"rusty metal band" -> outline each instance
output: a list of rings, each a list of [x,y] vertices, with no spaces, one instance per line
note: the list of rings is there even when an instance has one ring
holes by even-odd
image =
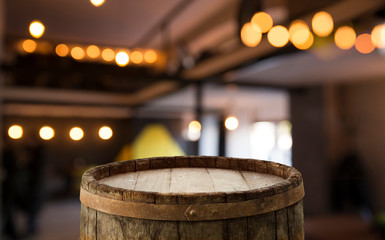
[[[215,220],[244,217],[256,215],[274,211],[287,207],[296,203],[304,197],[304,188],[302,182],[299,186],[282,193],[271,196],[239,202],[225,203],[196,204],[184,205],[176,205],[156,204],[133,202],[119,200],[103,197],[87,191],[82,188],[80,192],[80,201],[85,205],[96,210],[115,215],[134,218],[155,220],[176,221],[192,221]]]

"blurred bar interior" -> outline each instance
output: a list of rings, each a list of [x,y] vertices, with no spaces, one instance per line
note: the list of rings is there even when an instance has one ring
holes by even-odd
[[[385,0],[380,0],[144,0],[138,1],[116,0],[0,0],[0,124],[2,133],[1,144],[1,239],[78,239],[80,206],[78,198],[80,178],[83,172],[90,167],[110,162],[156,156],[203,155],[256,158],[295,166],[303,175],[306,193],[304,205],[306,239],[383,239],[385,234],[385,135],[381,127],[385,121]]]

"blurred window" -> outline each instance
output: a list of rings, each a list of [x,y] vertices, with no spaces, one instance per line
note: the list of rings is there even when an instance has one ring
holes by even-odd
[[[284,121],[272,122],[264,121],[262,122],[257,122],[253,123],[252,128],[250,135],[251,149],[251,154],[253,158],[272,161],[284,164],[290,166],[292,165],[291,152],[292,144],[291,127],[291,123],[288,121]]]

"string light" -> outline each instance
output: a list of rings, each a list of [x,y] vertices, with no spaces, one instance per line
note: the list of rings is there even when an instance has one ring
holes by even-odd
[[[286,45],[288,43],[289,39],[289,33],[287,29],[284,26],[278,25],[276,26],[275,26],[269,31],[267,36],[268,38],[269,43],[275,47],[282,47]]]
[[[337,29],[334,36],[335,44],[341,49],[346,50],[352,48],[355,44],[356,38],[356,34],[353,28],[352,28],[348,26],[342,26]]]
[[[371,37],[372,41],[375,46],[375,47],[380,48],[385,48],[385,24],[381,24],[376,26],[375,26],[373,30],[372,29]]]
[[[39,38],[44,34],[45,28],[45,27],[42,22],[36,20],[32,22],[31,22],[29,26],[29,31],[32,37],[33,36],[35,38]]]
[[[71,55],[74,59],[79,60],[83,59],[85,55],[85,54],[84,50],[80,47],[74,47],[71,51]]]
[[[322,11],[315,14],[312,19],[312,28],[315,34],[316,34],[321,37],[325,37],[329,35],[333,30],[334,25],[332,16],[328,13],[324,11]]]
[[[58,56],[62,57],[66,57],[69,53],[69,49],[67,45],[63,44],[60,44],[56,46],[55,51]]]
[[[228,130],[232,131],[237,129],[239,125],[239,122],[237,118],[233,116],[230,116],[226,118],[225,122],[225,126]]]
[[[144,57],[144,61],[150,64],[151,64],[157,61],[157,54],[156,52],[152,50],[149,50],[145,52]]]
[[[115,54],[113,50],[109,48],[107,48],[102,51],[102,56],[103,60],[109,62],[114,60],[115,56]]]
[[[115,60],[118,66],[122,67],[126,66],[129,62],[129,57],[127,53],[123,51],[121,51],[117,53],[115,57]]]
[[[375,48],[374,44],[372,42],[371,35],[370,35],[366,33],[358,36],[355,43],[355,47],[357,51],[363,54],[368,54],[372,52]]]
[[[11,126],[8,130],[8,134],[10,138],[15,139],[20,139],[23,135],[23,128],[21,126],[17,125],[15,125]]]
[[[100,51],[99,47],[98,47],[95,45],[90,45],[87,49],[86,51],[88,56],[91,58],[95,59],[95,58],[99,57],[100,53]]]
[[[100,128],[98,134],[99,132],[99,137],[104,140],[107,140],[111,138],[113,134],[113,132],[111,128],[107,126],[104,126]]]
[[[138,64],[142,63],[143,59],[143,54],[139,51],[133,51],[130,56],[131,61],[136,64]]]
[[[75,127],[71,129],[69,133],[70,138],[75,141],[78,141],[82,139],[84,135],[84,133],[82,129],[78,127]]]
[[[260,29],[258,29],[258,26],[253,27],[252,28],[251,23],[245,23],[241,30],[241,37],[242,43],[248,47],[256,47],[260,42],[262,38],[262,33]]]
[[[268,13],[264,12],[258,12],[254,14],[251,20],[251,25],[254,29],[255,27],[257,31],[262,31],[260,32],[265,33],[267,32],[272,28],[273,24],[273,20],[271,16]]]
[[[98,7],[104,4],[105,0],[90,0],[91,3],[96,7]]]
[[[191,141],[195,141],[199,140],[199,139],[201,135],[201,125],[199,121],[194,120],[189,123],[189,125],[187,135],[188,139]]]
[[[28,39],[24,41],[23,40],[22,46],[23,50],[28,53],[32,53],[36,50],[37,46],[37,44],[34,40]]]
[[[54,134],[54,130],[51,127],[47,126],[45,126],[41,128],[39,132],[40,137],[44,140],[49,140],[53,138],[55,133]]]

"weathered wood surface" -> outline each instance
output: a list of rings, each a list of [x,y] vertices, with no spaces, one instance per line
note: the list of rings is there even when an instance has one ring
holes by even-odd
[[[268,187],[283,181],[284,178],[277,176],[263,173],[225,169],[205,168],[169,168],[165,169],[159,169],[125,173],[114,175],[100,180],[99,182],[115,188],[121,188],[129,190],[144,191],[166,193],[176,193],[221,192],[244,191],[266,187]]]
[[[90,192],[110,198],[126,201],[174,205],[216,203],[236,203],[258,198],[264,198],[285,192],[301,184],[302,180],[300,173],[294,169],[277,164],[272,164],[262,161],[226,158],[200,157],[180,157],[175,158],[160,158],[117,163],[103,166],[90,170],[83,175],[82,188]],[[267,213],[246,217],[219,220],[203,221],[164,221],[140,219],[114,215],[95,210],[82,204],[81,213],[81,240],[96,239],[100,240],[109,239],[119,240],[128,239],[166,239],[170,240],[193,239],[251,239],[300,240],[304,239],[302,200],[292,205]]]

